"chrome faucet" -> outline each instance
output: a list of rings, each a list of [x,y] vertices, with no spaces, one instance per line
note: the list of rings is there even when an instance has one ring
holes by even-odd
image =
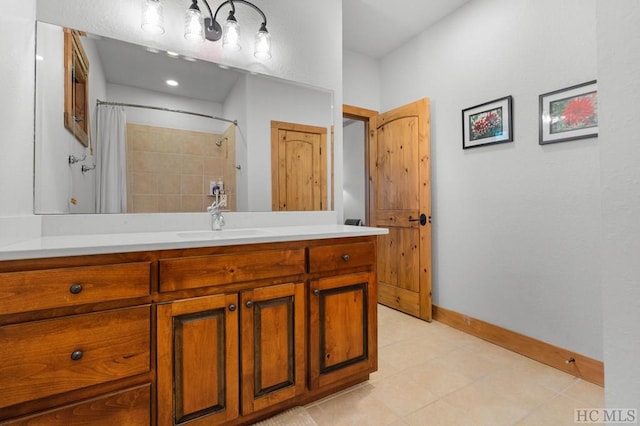
[[[220,231],[225,224],[225,220],[220,209],[221,205],[221,201],[214,201],[211,206],[207,207],[207,211],[211,216],[211,227],[213,231]]]

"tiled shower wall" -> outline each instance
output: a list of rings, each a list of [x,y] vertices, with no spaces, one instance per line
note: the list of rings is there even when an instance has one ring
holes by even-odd
[[[228,200],[226,210],[235,211],[236,203],[235,133],[233,124],[223,135],[135,124],[128,123],[127,128],[127,170],[128,212],[132,213],[151,212],[204,212],[214,199],[208,195],[210,181],[223,181]],[[218,140],[223,140],[221,147],[215,146]]]

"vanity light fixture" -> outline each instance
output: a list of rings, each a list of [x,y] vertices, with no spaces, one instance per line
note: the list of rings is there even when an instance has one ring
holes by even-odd
[[[175,87],[179,85],[178,81],[172,79],[168,79],[167,81],[166,79],[166,84],[169,86]]]
[[[267,18],[263,11],[251,2],[244,0],[224,0],[213,13],[207,0],[202,0],[206,7],[209,17],[204,18],[199,6],[199,0],[192,0],[192,4],[185,13],[184,22],[185,28],[184,36],[186,40],[201,42],[206,40],[215,42],[221,39],[223,48],[234,51],[240,50],[240,26],[235,16],[235,4],[243,4],[252,8],[262,17],[262,23],[254,38],[254,56],[259,59],[271,59],[271,37],[267,29]],[[217,15],[224,6],[231,7],[223,27],[217,20]],[[145,11],[149,8],[148,4],[159,4],[159,0],[145,0]],[[145,15],[143,12],[143,29],[147,29],[145,25]]]

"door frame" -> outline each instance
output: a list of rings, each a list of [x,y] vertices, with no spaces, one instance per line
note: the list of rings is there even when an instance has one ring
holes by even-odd
[[[368,226],[372,226],[370,220],[370,212],[371,208],[370,201],[370,152],[371,130],[371,122],[380,112],[345,104],[343,104],[343,118],[353,119],[364,123],[364,140],[365,158],[363,158],[365,171],[365,224]]]

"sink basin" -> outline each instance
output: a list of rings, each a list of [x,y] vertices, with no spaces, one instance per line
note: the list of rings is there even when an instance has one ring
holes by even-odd
[[[263,229],[253,228],[240,228],[238,229],[224,229],[220,231],[191,231],[179,232],[177,233],[178,237],[188,239],[214,239],[235,238],[268,235],[271,233]]]

